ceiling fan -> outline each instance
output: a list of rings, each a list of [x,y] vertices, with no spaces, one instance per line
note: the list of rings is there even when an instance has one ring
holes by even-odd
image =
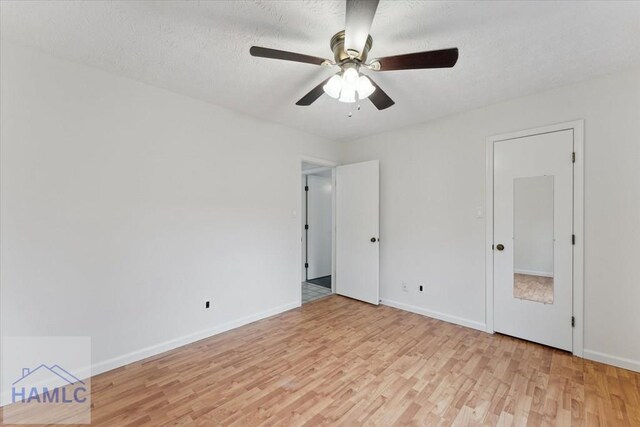
[[[456,64],[458,57],[458,48],[452,48],[412,53],[379,58],[366,62],[373,42],[369,33],[379,0],[346,0],[346,19],[345,30],[336,33],[329,42],[334,56],[334,61],[314,56],[255,46],[249,48],[252,56],[306,63],[327,67],[338,66],[341,71],[321,82],[295,104],[308,107],[324,93],[342,102],[352,103],[368,97],[378,110],[383,110],[394,105],[394,101],[370,78],[360,73],[361,68],[377,72],[414,69],[449,68]]]

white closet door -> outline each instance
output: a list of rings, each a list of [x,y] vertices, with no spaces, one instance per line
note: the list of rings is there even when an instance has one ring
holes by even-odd
[[[495,142],[494,151],[494,329],[499,332],[569,351],[572,351],[572,312],[573,278],[572,274],[573,252],[572,240],[573,226],[573,130],[560,131]]]

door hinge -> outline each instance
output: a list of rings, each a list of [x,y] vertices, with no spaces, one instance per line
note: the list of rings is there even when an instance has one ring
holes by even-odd
[[[575,163],[576,159],[576,153],[574,152],[572,152],[572,163]]]
[[[305,230],[308,230],[309,229],[309,225],[307,224],[305,224]]]
[[[575,234],[572,234],[572,245],[575,245],[576,243],[576,238]]]
[[[309,268],[309,263],[305,263],[304,266],[305,268]]]
[[[575,318],[573,315],[571,318],[571,326],[574,327],[575,327]]]
[[[304,190],[307,191],[309,191],[309,186],[305,186]]]

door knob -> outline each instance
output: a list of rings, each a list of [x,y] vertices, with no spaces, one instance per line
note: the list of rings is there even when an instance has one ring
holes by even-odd
[[[502,244],[498,244],[496,247],[497,250],[499,251],[503,251],[504,249],[504,245]]]
[[[377,238],[373,237],[369,240],[373,243],[375,243],[377,240]]]

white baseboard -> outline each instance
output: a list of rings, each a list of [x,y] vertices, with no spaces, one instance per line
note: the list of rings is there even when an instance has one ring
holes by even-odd
[[[91,376],[97,375],[108,371],[170,350],[213,336],[245,325],[292,309],[300,306],[300,302],[298,301],[283,305],[221,324],[209,329],[204,330],[141,349],[133,352],[100,362],[94,364],[91,368]]]
[[[638,372],[640,372],[640,361],[624,358],[586,349],[584,349],[584,358],[590,360],[599,362],[618,367]]]
[[[159,354],[242,326],[301,306],[301,301],[296,301],[224,323],[211,328],[160,343],[132,352],[93,364],[90,368],[81,369],[73,372],[75,376],[83,380],[88,378]],[[0,395],[0,407],[9,403],[9,398],[8,390],[4,390]]]
[[[529,270],[523,270],[518,269],[514,270],[514,273],[519,274],[536,276],[545,277],[553,277],[553,273]]]
[[[479,322],[430,310],[415,306],[387,299],[381,299],[381,304],[385,305],[403,310],[422,315],[447,322],[470,328],[486,332],[486,324]]]

